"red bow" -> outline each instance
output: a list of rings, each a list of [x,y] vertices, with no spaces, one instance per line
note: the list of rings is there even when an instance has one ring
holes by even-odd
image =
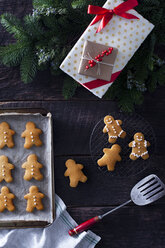
[[[107,24],[112,18],[114,14],[122,17],[128,19],[139,19],[139,18],[131,14],[125,12],[133,8],[138,5],[138,4],[137,0],[129,0],[127,1],[122,3],[116,7],[112,10],[110,10],[97,6],[89,5],[88,8],[88,14],[96,14],[96,16],[93,20],[90,25],[92,25],[96,23],[101,20],[100,24],[96,32],[97,33],[101,31]]]

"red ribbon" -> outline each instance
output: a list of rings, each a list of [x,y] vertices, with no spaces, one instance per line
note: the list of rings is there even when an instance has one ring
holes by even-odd
[[[125,12],[133,8],[138,5],[138,4],[137,0],[129,0],[127,1],[122,3],[113,9],[109,10],[98,6],[89,5],[88,8],[88,14],[96,14],[96,16],[93,20],[90,25],[92,25],[96,23],[101,20],[100,24],[96,32],[97,33],[101,31],[107,24],[112,18],[114,14],[122,17],[128,19],[139,19],[139,18],[131,14]]]
[[[93,80],[82,84],[83,86],[89,90],[91,90],[104,85],[114,82],[121,72],[122,71],[118,71],[118,72],[112,74],[110,81],[107,81],[100,79]]]

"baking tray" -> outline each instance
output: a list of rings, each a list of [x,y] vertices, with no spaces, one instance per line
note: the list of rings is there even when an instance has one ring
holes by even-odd
[[[19,228],[40,227],[44,227],[52,224],[55,218],[55,198],[54,179],[53,142],[53,138],[52,115],[44,109],[0,109],[0,123],[4,121],[8,122],[10,126],[16,133],[13,137],[15,145],[12,149],[5,147],[0,150],[0,155],[5,155],[9,158],[9,162],[15,165],[14,171],[12,169],[13,182],[9,183],[2,181],[0,184],[0,188],[4,186],[9,187],[10,191],[15,194],[15,198],[13,201],[16,208],[14,212],[10,212],[6,210],[0,214],[0,228]],[[36,127],[41,129],[43,132],[40,137],[44,144],[40,147],[36,147],[34,146],[29,149],[26,149],[23,147],[25,139],[21,138],[21,133],[25,130],[25,126],[27,121],[33,121],[36,125]],[[23,177],[25,170],[21,166],[26,160],[28,155],[33,154],[32,153],[36,154],[39,162],[43,164],[41,171],[44,177],[41,181],[37,181],[33,179],[29,181],[25,181]],[[27,202],[23,196],[29,192],[29,186],[35,185],[40,189],[38,190],[46,195],[42,200],[44,206],[44,210],[40,211],[35,210],[31,213],[26,212],[26,206]]]

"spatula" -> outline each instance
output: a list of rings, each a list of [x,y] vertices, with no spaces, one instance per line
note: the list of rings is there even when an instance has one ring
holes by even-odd
[[[73,229],[69,231],[69,235],[72,236],[81,232],[87,229],[102,219],[106,216],[131,202],[132,200],[136,205],[143,206],[149,204],[157,200],[163,196],[165,195],[165,186],[162,182],[156,175],[152,174],[139,181],[132,189],[130,195],[131,199],[127,201],[119,206],[109,211],[102,215],[96,216],[79,225]]]

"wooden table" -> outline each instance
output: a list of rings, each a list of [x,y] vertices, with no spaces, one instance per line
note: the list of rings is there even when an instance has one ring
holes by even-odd
[[[155,155],[151,165],[148,169],[135,176],[127,178],[112,178],[101,173],[96,166],[92,162],[89,150],[89,138],[95,124],[108,113],[112,111],[118,111],[117,103],[110,101],[100,100],[83,88],[79,88],[74,98],[68,102],[64,100],[61,93],[62,85],[60,78],[56,78],[50,75],[49,72],[40,72],[34,82],[26,85],[21,82],[18,68],[7,68],[0,65],[0,108],[45,108],[53,114],[54,124],[54,143],[55,165],[55,183],[56,193],[63,199],[67,206],[69,212],[75,220],[79,223],[107,211],[129,199],[129,193],[133,185],[139,180],[150,173],[157,173],[165,183],[165,154],[164,150],[165,134],[164,128],[165,126],[165,88],[160,88],[152,95],[146,94],[144,104],[136,109],[136,112],[142,115],[152,126],[155,132],[157,139],[157,146]],[[131,204],[109,216],[95,226],[91,230],[100,235],[102,239],[96,247],[105,248],[129,248],[127,247],[135,248],[139,247],[144,248],[165,248],[165,198],[163,198],[150,206],[140,207]],[[84,184],[80,183],[77,188],[70,188],[68,179],[64,177],[65,167],[65,161],[69,158],[73,158],[78,162],[84,164],[84,172],[88,177],[88,181]],[[6,11],[10,11],[20,17],[31,11],[31,1],[27,0],[0,0],[0,14]],[[0,26],[0,44],[8,43],[11,38]]]

